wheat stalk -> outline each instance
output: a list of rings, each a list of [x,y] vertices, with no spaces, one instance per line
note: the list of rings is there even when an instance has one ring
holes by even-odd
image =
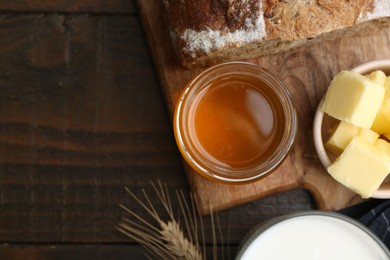
[[[179,224],[177,222],[169,221],[166,223],[160,223],[162,228],[161,233],[162,237],[166,244],[167,249],[175,256],[181,259],[186,259],[190,260],[194,259],[199,260],[203,258],[197,246],[189,241],[184,235]]]
[[[176,195],[180,208],[180,212],[184,219],[184,224],[182,224],[175,218],[167,186],[163,186],[159,181],[157,186],[151,183],[158,197],[160,202],[168,215],[168,219],[164,221],[159,215],[145,191],[143,189],[144,200],[137,197],[133,192],[126,188],[127,191],[130,195],[152,218],[155,222],[155,224],[150,223],[133,211],[123,205],[119,205],[135,220],[128,218],[123,218],[117,227],[121,232],[138,242],[154,257],[160,259],[202,260],[206,259],[205,246],[205,236],[203,230],[203,222],[199,212],[198,205],[192,195],[190,197],[190,203],[187,202],[182,191],[177,191]],[[214,243],[214,259],[217,259],[216,250],[216,243]],[[216,236],[213,227],[213,242]],[[201,238],[198,233],[198,229],[201,229]],[[211,214],[212,220],[212,224],[214,228],[213,216]],[[201,244],[200,240],[202,240],[203,252],[201,249]]]

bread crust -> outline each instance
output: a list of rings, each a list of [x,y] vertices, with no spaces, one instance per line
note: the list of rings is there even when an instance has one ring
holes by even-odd
[[[273,53],[306,43],[308,39],[313,39],[324,34],[355,26],[364,22],[369,22],[378,18],[390,16],[390,1],[386,0],[196,0],[163,0],[173,44],[180,58],[182,65],[186,67],[211,65],[226,60],[231,60],[252,57],[269,53]]]

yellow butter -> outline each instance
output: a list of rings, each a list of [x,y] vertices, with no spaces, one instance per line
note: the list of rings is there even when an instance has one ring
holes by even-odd
[[[335,129],[329,138],[325,143],[324,145],[326,149],[336,155],[339,155],[347,146],[354,136],[357,136],[360,132],[361,128],[360,128],[349,123],[344,121],[340,121]]]
[[[385,91],[389,90],[390,88],[390,76],[387,76],[385,82],[384,83]]]
[[[371,129],[366,129],[362,128],[360,131],[359,136],[363,138],[367,141],[372,144],[375,144],[378,139],[380,135],[374,131],[370,130]]]
[[[385,85],[386,78],[387,78],[386,74],[382,71],[381,70],[378,70],[371,72],[367,77],[370,79],[383,86]]]
[[[377,115],[371,128],[374,131],[380,134],[389,133],[390,133],[390,121],[385,117],[381,111],[379,111]]]
[[[373,144],[378,140],[379,134],[372,130],[368,129],[361,128],[344,121],[340,121],[329,138],[324,145],[326,149],[336,155],[338,155],[342,153],[354,136],[358,136],[362,137],[367,141]]]
[[[363,138],[358,136],[359,137],[354,137],[344,151],[328,169],[329,174],[336,180],[350,189],[361,195],[364,198],[371,197],[381,184],[390,171],[390,160],[386,154],[374,144],[370,143]]]
[[[381,85],[353,71],[341,71],[332,81],[328,90],[322,107],[322,111],[337,119],[346,121],[357,126],[364,128],[371,128],[381,105],[384,96],[385,88]]]
[[[385,152],[385,153],[390,159],[390,143],[383,139],[378,139],[375,144],[378,148],[379,149],[384,152]]]
[[[390,121],[390,89],[387,89],[385,92],[385,94],[382,102],[380,108],[379,112],[389,121]]]
[[[385,93],[380,108],[378,112],[371,128],[373,130],[380,134],[389,133],[390,133],[390,78],[388,77],[387,77],[384,85],[385,87]]]
[[[385,133],[383,134],[382,135],[388,140],[390,140],[390,133]]]

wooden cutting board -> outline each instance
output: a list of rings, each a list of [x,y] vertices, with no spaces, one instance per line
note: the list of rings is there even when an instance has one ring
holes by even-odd
[[[306,188],[312,195],[318,208],[324,210],[335,210],[355,204],[363,200],[359,196],[340,185],[330,177],[320,163],[315,152],[312,136],[312,126],[314,114],[317,105],[332,78],[342,69],[350,69],[359,64],[372,60],[390,58],[390,28],[384,27],[370,31],[349,33],[340,37],[327,37],[321,41],[314,41],[309,46],[301,47],[279,54],[246,60],[260,65],[277,75],[288,87],[292,95],[298,112],[299,124],[298,135],[294,147],[286,160],[276,172],[252,184],[240,185],[230,185],[215,183],[196,174],[189,166],[184,163],[191,188],[199,202],[202,213],[206,214],[211,210],[221,210],[273,194],[295,188]],[[162,7],[159,0],[138,0],[138,6],[151,54],[153,58],[170,115],[173,115],[174,108],[179,95],[188,81],[202,70],[200,69],[186,70],[179,65],[170,41],[169,34],[164,22]]]

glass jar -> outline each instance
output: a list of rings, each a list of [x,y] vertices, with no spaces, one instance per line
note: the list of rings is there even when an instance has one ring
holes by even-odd
[[[263,68],[255,64],[244,62],[228,62],[217,65],[205,70],[190,81],[181,94],[177,103],[174,115],[174,133],[179,150],[186,161],[196,172],[209,179],[225,183],[246,183],[254,181],[274,171],[281,164],[288,154],[294,142],[297,126],[297,116],[291,97],[287,88],[279,79]]]

